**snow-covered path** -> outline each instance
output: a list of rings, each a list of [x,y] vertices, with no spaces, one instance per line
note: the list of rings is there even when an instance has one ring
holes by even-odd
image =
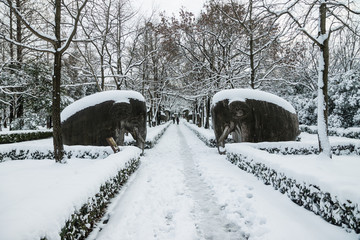
[[[224,206],[217,205],[217,200],[215,199],[213,190],[206,183],[201,177],[201,174],[198,169],[199,165],[196,164],[192,156],[192,152],[180,128],[178,128],[177,133],[180,139],[180,146],[183,152],[180,156],[184,165],[184,174],[186,179],[185,183],[189,191],[188,192],[194,201],[193,216],[198,234],[200,239],[240,239],[241,234],[238,231],[240,227],[230,222],[223,213]]]
[[[219,240],[236,239],[267,239],[271,240],[288,239],[357,239],[357,235],[346,233],[343,229],[331,225],[312,213],[297,206],[286,197],[269,187],[264,185],[254,177],[242,171],[235,166],[226,161],[225,156],[218,155],[217,150],[205,146],[184,124],[170,126],[155,148],[146,151],[139,168],[110,206],[104,220],[107,224],[102,224],[90,235],[89,239],[113,239],[130,240],[151,239],[168,240],[177,239],[186,240],[209,239]]]

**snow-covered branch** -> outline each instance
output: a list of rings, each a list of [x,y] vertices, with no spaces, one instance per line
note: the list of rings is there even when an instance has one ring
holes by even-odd
[[[27,44],[20,43],[14,40],[9,38],[2,34],[0,34],[0,39],[4,39],[4,40],[17,46],[19,46],[23,48],[26,48],[33,51],[48,53],[53,53],[56,52],[52,49],[46,48],[40,48],[35,46],[31,46]]]
[[[5,3],[17,17],[17,18],[21,20],[21,21],[26,27],[31,32],[36,36],[41,39],[54,45],[56,43],[56,39],[46,34],[41,32],[35,28],[32,24],[27,21],[25,17],[21,14],[17,8],[18,7],[13,6],[13,2],[10,0],[1,0],[1,2]]]

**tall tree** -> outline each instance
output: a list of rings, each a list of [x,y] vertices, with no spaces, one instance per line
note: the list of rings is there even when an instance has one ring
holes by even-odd
[[[45,52],[53,54],[53,74],[52,78],[53,82],[52,99],[52,110],[53,132],[54,158],[56,162],[65,163],[64,154],[64,150],[62,138],[60,113],[61,109],[60,108],[61,95],[60,93],[61,79],[62,57],[64,53],[70,45],[76,33],[77,27],[80,20],[81,14],[88,0],[80,1],[66,5],[62,0],[56,0],[50,3],[53,8],[53,17],[54,21],[52,23],[46,20],[46,24],[51,29],[47,29],[50,34],[45,33],[41,29],[42,25],[35,25],[26,20],[26,15],[22,14],[12,0],[1,0],[16,16],[33,35],[36,38],[52,45],[52,49],[43,49],[36,46],[24,45],[10,39],[6,39],[17,45],[21,45],[23,47],[30,48],[31,50]],[[64,21],[62,19],[63,9],[66,9],[68,16],[72,23],[71,29],[64,25]],[[61,34],[68,29],[68,35],[66,38]]]
[[[228,18],[237,23],[242,30],[242,33],[244,40],[236,49],[248,59],[248,69],[250,70],[249,79],[249,84],[252,89],[259,88],[263,82],[265,82],[269,79],[269,75],[274,71],[281,61],[277,54],[277,50],[280,39],[283,34],[279,29],[278,25],[276,22],[276,18],[263,10],[261,0],[250,0],[243,4],[239,4],[237,1],[231,0],[230,2],[231,10],[230,14],[226,14]]]
[[[266,0],[263,0],[264,5],[267,10],[275,15],[280,19],[283,15],[289,16],[290,20],[289,24],[293,24],[318,47],[319,51],[318,60],[318,82],[317,87],[318,97],[317,95],[318,102],[317,106],[318,110],[317,115],[318,135],[319,149],[321,153],[330,158],[332,157],[331,148],[328,135],[328,89],[329,67],[330,58],[329,53],[329,40],[332,33],[345,27],[349,27],[347,22],[352,14],[360,14],[360,12],[353,10],[356,5],[350,3],[346,6],[342,1],[336,0],[307,0],[303,1],[297,0],[290,0],[284,3],[284,9],[280,11],[275,11],[273,6],[267,4]],[[317,24],[310,20],[316,15],[316,11],[318,11]],[[314,31],[314,25],[319,27]]]

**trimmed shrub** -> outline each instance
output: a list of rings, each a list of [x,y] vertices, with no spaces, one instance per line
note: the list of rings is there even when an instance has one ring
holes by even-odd
[[[42,139],[48,138],[52,137],[52,131],[34,131],[30,132],[12,133],[11,132],[8,134],[0,134],[0,144],[12,143],[26,141]]]
[[[329,128],[328,132],[329,136],[335,136],[351,138],[356,139],[360,139],[360,128]],[[313,126],[299,125],[301,132],[306,132],[310,134],[317,134],[317,127],[315,126]]]

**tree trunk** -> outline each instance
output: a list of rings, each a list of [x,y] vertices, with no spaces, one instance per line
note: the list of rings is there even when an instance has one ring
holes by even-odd
[[[211,109],[210,102],[210,98],[211,97],[207,96],[206,105],[206,116],[205,129],[209,129],[210,127],[210,120],[209,122],[210,116],[210,107]]]
[[[22,43],[22,25],[21,20],[18,16],[17,18],[16,25],[16,40],[18,43]],[[22,53],[23,47],[20,45],[15,46],[17,47],[17,60],[18,64],[23,62],[23,55]],[[16,6],[19,11],[21,8],[21,4],[20,0],[16,0]]]
[[[103,49],[101,53],[102,55],[100,56],[101,72],[101,91],[104,91],[105,78],[105,74],[104,67],[105,69],[104,62],[104,57],[103,53],[104,55]]]
[[[252,89],[255,89],[255,70],[256,72],[255,67],[254,61],[253,46],[253,38],[251,34],[250,39],[250,66],[251,70],[250,81],[250,85]]]
[[[60,107],[61,97],[60,93],[61,77],[61,62],[62,52],[60,52],[61,44],[61,31],[60,27],[61,23],[61,0],[55,0],[55,36],[57,40],[55,46],[54,45],[55,51],[54,57],[53,88],[52,115],[53,127],[53,135],[54,155],[55,161],[59,163],[65,163],[64,156],[64,148],[62,139],[62,135],[60,113]]]
[[[326,10],[327,12],[326,0],[320,5],[320,15],[319,34],[321,43],[320,48],[319,64],[318,77],[318,120],[317,118],[318,126],[318,133],[319,147],[319,151],[325,155],[330,158],[332,157],[331,148],[328,135],[328,95],[327,91],[328,85],[328,79],[329,57],[329,37],[326,33]]]
[[[250,31],[248,34],[250,35],[249,43],[250,59],[250,66],[251,70],[250,83],[252,89],[255,89],[255,71],[256,73],[255,65],[254,60],[255,62],[254,50],[253,28],[252,26],[254,25],[251,23],[252,19],[252,12],[253,2],[251,1],[249,1],[249,9]]]
[[[12,41],[13,37],[13,12],[14,11],[10,10],[9,23],[9,37]],[[11,41],[9,44],[10,52],[10,57],[12,63],[14,59],[14,45]]]

